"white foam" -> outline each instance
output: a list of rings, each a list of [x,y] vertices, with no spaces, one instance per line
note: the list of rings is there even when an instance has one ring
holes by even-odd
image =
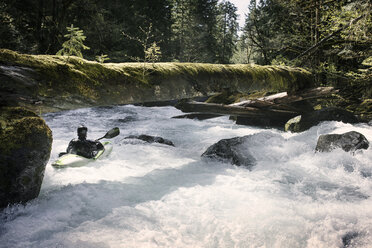
[[[353,125],[336,122],[326,122],[299,134],[234,125],[226,116],[204,121],[169,119],[181,113],[172,107],[152,108],[129,106],[120,106],[110,108],[83,109],[45,116],[48,125],[52,128],[54,139],[51,160],[55,159],[58,153],[64,150],[79,124],[84,123],[89,127],[88,138],[98,138],[115,125],[120,127],[121,135],[113,140],[114,149],[110,157],[85,167],[56,170],[48,164],[40,196],[26,205],[9,207],[1,213],[0,226],[0,247],[343,247],[342,238],[347,234],[357,233],[352,241],[353,247],[368,247],[372,240],[372,155],[371,148],[354,155],[338,150],[328,153],[315,153],[314,150],[318,136],[325,133],[341,133],[354,130],[362,133],[372,142],[372,131],[370,126],[363,124]],[[200,159],[200,155],[212,144],[222,139],[266,132],[273,135],[268,140],[262,137],[242,145],[251,151],[257,163],[251,171],[225,163]],[[163,137],[174,142],[175,148],[161,144],[133,143],[123,142],[123,138],[133,134],[146,134]]]

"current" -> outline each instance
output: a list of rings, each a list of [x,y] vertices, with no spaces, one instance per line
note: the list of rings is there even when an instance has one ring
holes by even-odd
[[[0,212],[0,248],[125,248],[166,247],[238,248],[275,247],[283,248],[310,247],[320,248],[345,247],[372,247],[372,148],[351,154],[338,149],[328,153],[314,153],[317,138],[322,134],[356,131],[361,133],[372,143],[372,127],[367,124],[345,124],[341,122],[324,122],[302,133],[288,133],[278,130],[237,125],[226,116],[202,121],[170,118],[183,113],[173,107],[147,107],[127,105],[121,106],[80,109],[47,114],[43,116],[53,133],[54,138],[51,157],[46,169],[40,196],[25,205],[12,205]],[[112,153],[106,158],[82,167],[75,168],[55,169],[51,165],[61,151],[65,151],[69,141],[76,136],[76,129],[82,123],[88,127],[88,139],[97,139],[114,127],[120,127],[121,134],[111,140],[114,146]],[[246,146],[254,146],[256,165],[250,170],[227,163],[203,159],[199,156],[211,145],[222,139],[259,133],[263,132],[281,135],[280,139],[265,140],[258,135],[256,141]],[[159,136],[172,141],[176,147],[123,138],[141,134]]]

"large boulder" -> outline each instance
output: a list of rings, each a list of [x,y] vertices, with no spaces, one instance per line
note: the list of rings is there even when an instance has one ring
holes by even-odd
[[[340,148],[347,152],[351,151],[352,152],[353,152],[359,149],[368,149],[369,145],[368,141],[363,134],[353,131],[352,131],[342,134],[333,134],[321,135],[318,139],[317,145],[316,147],[316,151],[325,152],[329,152],[333,150],[333,149]]]
[[[358,119],[350,112],[339,108],[327,108],[319,110],[313,111],[293,118],[288,121],[285,125],[285,131],[300,132],[304,131],[318,124],[323,121],[341,121],[345,123],[357,123]]]
[[[23,203],[29,200],[36,198],[39,194],[44,174],[45,168],[50,156],[52,141],[52,132],[46,124],[44,120],[32,112],[19,107],[15,108],[0,108],[0,201],[0,208],[5,208],[8,204],[19,203]]]
[[[201,155],[202,157],[223,162],[227,162],[239,166],[244,166],[249,169],[256,165],[256,161],[261,160],[266,156],[262,154],[263,147],[275,146],[279,144],[284,142],[284,138],[279,135],[268,132],[263,132],[261,133],[227,139],[223,139],[219,141],[211,146]]]

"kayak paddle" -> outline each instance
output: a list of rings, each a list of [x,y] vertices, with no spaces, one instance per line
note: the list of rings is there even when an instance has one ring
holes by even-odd
[[[115,137],[119,135],[120,133],[120,131],[118,127],[114,127],[116,128],[113,128],[107,132],[104,136],[98,139],[97,140],[97,141],[105,138],[106,139],[110,139]]]

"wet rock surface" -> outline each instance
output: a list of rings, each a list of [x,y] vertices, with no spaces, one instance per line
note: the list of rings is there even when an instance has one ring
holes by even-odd
[[[8,204],[19,203],[23,203],[38,196],[42,182],[46,165],[50,156],[52,141],[52,133],[48,126],[45,124],[44,120],[32,112],[21,108],[0,108],[0,203],[0,208],[5,208]]]
[[[299,116],[295,117],[289,120],[285,125],[285,131],[300,132],[307,130],[313,126],[317,125],[323,121],[341,121],[345,123],[359,123],[358,119],[350,112],[339,108],[328,108],[324,109],[318,110]]]
[[[223,139],[214,144],[207,149],[201,156],[204,158],[226,162],[239,166],[244,166],[249,169],[252,169],[256,164],[257,158],[262,156],[256,153],[263,148],[261,146],[267,146],[271,144],[276,145],[285,140],[281,136],[268,132],[264,132],[260,133],[227,139]]]
[[[368,141],[364,135],[358,132],[352,131],[342,134],[333,134],[321,135],[318,139],[316,147],[316,151],[323,152],[329,152],[337,148],[340,148],[347,152],[353,152],[360,149],[368,149],[369,145]]]
[[[354,245],[357,245],[355,240],[356,240],[357,237],[358,239],[359,233],[357,232],[349,232],[345,234],[342,238],[343,247],[345,248],[350,247],[357,247]]]

